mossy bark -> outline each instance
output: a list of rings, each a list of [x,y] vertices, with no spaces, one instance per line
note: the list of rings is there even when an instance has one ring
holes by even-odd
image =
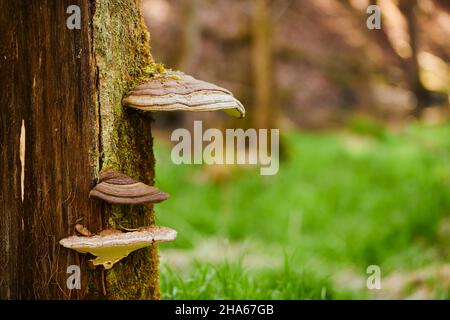
[[[151,116],[124,109],[121,102],[124,94],[150,71],[158,68],[150,55],[149,35],[142,18],[140,10],[140,1],[132,0],[97,0],[94,21],[94,47],[98,70],[99,134],[100,144],[99,171],[111,169],[119,171],[147,184],[154,184],[154,167],[153,144],[151,129]],[[143,249],[133,253],[110,270],[105,272],[104,287],[107,297],[111,299],[159,299],[158,276],[158,261],[157,248],[154,244],[150,249]],[[104,205],[103,228],[133,228],[154,224],[153,206],[105,206]]]

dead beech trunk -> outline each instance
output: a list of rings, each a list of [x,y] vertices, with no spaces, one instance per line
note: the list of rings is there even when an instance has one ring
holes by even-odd
[[[87,257],[61,247],[57,241],[74,233],[74,225],[79,222],[94,231],[119,225],[130,228],[148,225],[154,222],[153,208],[148,206],[109,206],[88,198],[89,191],[95,185],[100,171],[106,169],[117,170],[148,184],[154,184],[154,163],[150,117],[122,109],[121,102],[123,95],[143,74],[155,67],[149,49],[149,36],[141,16],[139,0],[84,0],[58,1],[52,0],[30,1],[2,0],[0,4],[0,45],[1,61],[0,81],[2,87],[0,120],[1,143],[0,162],[0,299],[72,299],[95,298],[120,299],[159,299],[157,247],[139,250],[120,262],[109,271],[89,270],[86,263]],[[69,290],[66,285],[69,265],[78,265],[81,269],[81,289]],[[65,23],[70,14],[65,12],[70,5],[78,5],[81,15],[81,28],[70,30]],[[24,157],[20,157],[21,148],[25,150]]]

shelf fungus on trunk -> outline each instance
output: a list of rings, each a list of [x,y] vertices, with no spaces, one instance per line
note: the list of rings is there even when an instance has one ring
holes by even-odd
[[[123,105],[128,107],[146,111],[177,111],[181,110],[202,112],[207,111],[223,110],[234,117],[241,118],[245,117],[245,110],[242,104],[234,97],[230,91],[213,84],[203,81],[198,80],[181,72],[175,72],[171,71],[157,75],[147,82],[136,86],[122,101]]]
[[[175,230],[165,227],[153,226],[151,227],[144,227],[140,228],[136,231],[130,232],[122,232],[118,230],[105,230],[97,235],[89,236],[73,236],[60,240],[60,244],[65,247],[81,253],[88,253],[97,257],[88,261],[95,267],[101,265],[106,269],[111,269],[113,265],[134,251],[151,245],[156,242],[169,242],[175,240],[177,233]]]
[[[168,199],[169,195],[152,186],[149,186],[141,182],[135,180],[123,174],[113,171],[107,171],[102,174],[98,184],[91,190],[89,196],[95,198],[99,199],[111,204],[127,205],[132,204],[158,203]]]

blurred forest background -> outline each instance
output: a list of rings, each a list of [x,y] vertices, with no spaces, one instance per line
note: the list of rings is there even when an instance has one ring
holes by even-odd
[[[164,245],[161,251],[163,265],[162,282],[164,298],[284,298],[450,298],[450,267],[448,263],[450,239],[450,106],[450,2],[446,0],[245,0],[143,0],[144,15],[151,34],[152,53],[156,61],[231,90],[247,109],[247,118],[233,121],[220,113],[159,113],[155,115],[157,166],[157,186],[171,194],[172,200],[157,206],[159,222],[177,228],[180,237],[174,245]],[[228,166],[176,166],[170,160],[170,131],[179,127],[192,128],[193,119],[204,121],[204,127],[279,128],[283,137],[282,152],[284,158],[277,176],[261,177],[258,170]],[[382,272],[382,290],[366,289],[366,267],[372,264],[379,265]],[[381,30],[369,30],[366,26],[367,6],[377,3],[382,13]]]

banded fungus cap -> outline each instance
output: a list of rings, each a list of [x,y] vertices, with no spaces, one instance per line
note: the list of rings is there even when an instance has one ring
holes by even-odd
[[[242,119],[245,115],[245,109],[241,103],[234,97],[230,91],[213,84],[204,81],[198,80],[193,77],[180,72],[171,72],[161,74],[147,82],[133,88],[127,96],[122,101],[123,105],[132,108],[147,111],[180,111],[180,110],[201,112],[208,111],[223,110],[232,116]]]
[[[122,231],[112,232],[87,237],[85,236],[73,236],[59,240],[61,246],[83,253],[89,253],[97,257],[89,261],[94,266],[102,265],[106,269],[111,269],[115,263],[127,256],[134,251],[151,245],[156,242],[169,242],[175,240],[177,233],[175,230],[165,227],[154,226],[150,227],[141,228],[137,231],[123,233]]]
[[[165,192],[160,191],[157,187],[150,186],[135,180],[126,175],[113,171],[107,171],[102,174],[98,184],[91,190],[89,196],[95,198],[99,199],[111,204],[129,205],[130,204],[158,203],[168,199],[169,195]]]

